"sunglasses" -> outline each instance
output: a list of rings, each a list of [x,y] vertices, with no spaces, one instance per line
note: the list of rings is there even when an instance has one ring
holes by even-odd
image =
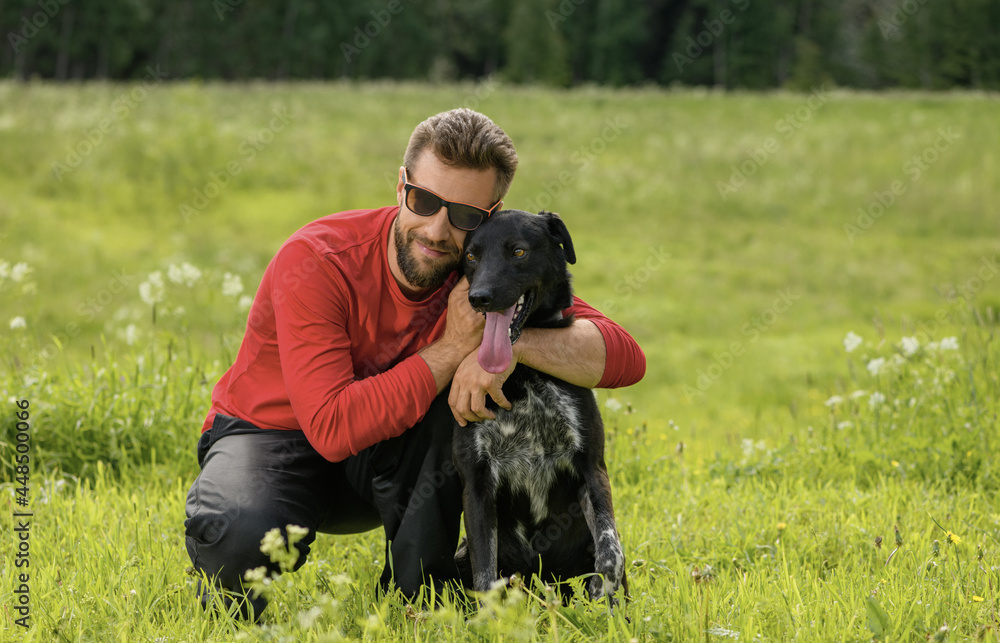
[[[468,204],[459,202],[449,202],[431,191],[408,182],[406,167],[403,170],[405,202],[408,209],[421,216],[430,216],[439,211],[442,206],[447,207],[448,220],[453,226],[461,230],[468,231],[476,229],[485,218],[489,217],[500,204],[500,200],[488,210]]]

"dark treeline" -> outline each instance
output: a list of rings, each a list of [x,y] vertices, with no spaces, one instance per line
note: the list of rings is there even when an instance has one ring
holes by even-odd
[[[140,79],[156,70],[170,78],[241,79],[376,79],[460,80],[496,74],[509,81],[566,86],[582,83],[620,85],[676,83],[752,89],[787,87],[803,89],[823,83],[862,88],[906,87],[931,89],[966,88],[1000,89],[1000,0],[467,0],[359,0],[351,3],[303,0],[0,0],[0,31],[5,39],[0,55],[0,77],[65,79]]]

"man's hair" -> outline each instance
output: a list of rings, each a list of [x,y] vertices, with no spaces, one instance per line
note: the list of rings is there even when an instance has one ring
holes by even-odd
[[[467,108],[459,108],[434,115],[419,124],[412,133],[404,155],[404,166],[411,171],[416,160],[425,149],[431,149],[440,160],[447,165],[478,170],[496,169],[496,179],[493,194],[493,202],[499,201],[508,192],[516,170],[518,159],[513,143],[506,133],[485,115]]]

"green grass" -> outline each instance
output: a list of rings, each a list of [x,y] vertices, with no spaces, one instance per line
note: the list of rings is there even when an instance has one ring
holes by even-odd
[[[0,280],[0,430],[0,552],[0,640],[371,640],[830,640],[997,640],[998,537],[996,437],[1000,365],[995,312],[1000,305],[997,172],[1000,129],[994,96],[823,92],[810,106],[808,95],[544,89],[383,84],[203,85],[191,83],[155,86],[124,114],[119,108],[133,88],[121,85],[0,84],[0,261],[31,266],[26,278]],[[491,600],[486,616],[458,606],[431,611],[374,593],[383,549],[380,533],[319,538],[309,564],[278,582],[263,628],[205,615],[195,601],[183,540],[183,498],[197,471],[194,448],[212,387],[235,353],[246,318],[238,298],[252,293],[273,251],[298,226],[332,211],[389,204],[405,140],[419,119],[460,104],[475,105],[509,131],[522,159],[508,207],[548,207],[566,218],[577,249],[576,290],[635,334],[649,359],[646,378],[630,389],[600,393],[608,432],[608,459],[633,596],[626,610],[610,618],[600,604],[556,605],[535,585]],[[19,398],[31,401],[31,630],[17,625],[15,413]],[[234,162],[240,173],[186,220],[180,211]],[[162,271],[165,295],[154,311],[138,292],[153,271]],[[169,280],[167,266],[187,262],[203,271],[192,287]],[[881,216],[865,221],[860,214],[897,181],[898,195]],[[222,294],[225,272],[242,277],[243,294]],[[75,149],[82,161],[56,180],[52,163],[67,163]],[[745,182],[735,192],[719,193],[742,163]],[[113,124],[90,149],[83,143],[105,117]],[[849,331],[865,340],[850,353],[842,342]],[[915,177],[913,155],[925,155],[924,169]],[[25,328],[7,329],[14,316],[25,317]],[[942,128],[959,138],[938,141]]]

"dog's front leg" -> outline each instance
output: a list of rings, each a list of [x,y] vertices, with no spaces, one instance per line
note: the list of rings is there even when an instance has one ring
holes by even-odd
[[[463,496],[465,526],[473,578],[473,587],[478,592],[487,592],[498,578],[497,553],[497,520],[495,496],[495,485],[488,467],[467,478]]]
[[[614,595],[625,582],[624,575],[625,560],[618,533],[614,515],[610,482],[603,461],[585,474],[586,488],[583,500],[584,513],[594,541],[596,575],[588,582],[588,591],[592,599],[597,599],[607,596],[613,606],[616,602]]]

